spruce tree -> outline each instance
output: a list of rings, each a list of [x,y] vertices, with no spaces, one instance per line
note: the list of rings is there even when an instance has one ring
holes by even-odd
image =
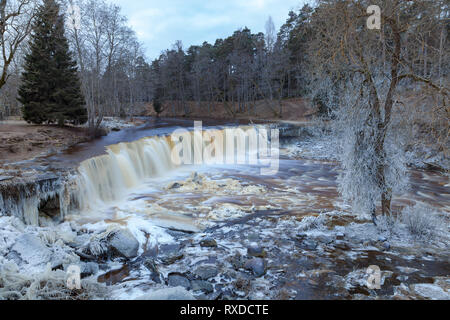
[[[36,124],[47,123],[56,123],[63,124],[65,120],[75,124],[81,124],[87,122],[87,114],[78,76],[76,62],[72,59],[64,27],[64,16],[59,13],[60,9],[55,0],[44,0],[40,8],[34,25],[29,47],[29,52],[25,58],[24,71],[22,75],[22,84],[19,90],[19,100],[22,104],[23,117],[27,122]]]

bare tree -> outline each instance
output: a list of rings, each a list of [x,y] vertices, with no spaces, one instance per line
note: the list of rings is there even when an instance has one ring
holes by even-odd
[[[5,85],[9,77],[9,68],[16,54],[25,40],[26,40],[32,29],[33,18],[36,12],[37,2],[33,0],[0,0],[0,45],[1,49],[0,72],[0,89]]]

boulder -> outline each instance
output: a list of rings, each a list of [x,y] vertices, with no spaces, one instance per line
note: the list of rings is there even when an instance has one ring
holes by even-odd
[[[139,248],[139,243],[132,233],[127,229],[119,229],[112,232],[108,237],[108,241],[111,248],[119,255],[129,259],[137,256]]]
[[[212,293],[214,290],[213,285],[210,283],[206,281],[200,280],[194,280],[192,281],[191,282],[191,286],[193,291],[201,291],[207,294],[210,293]]]
[[[200,241],[200,246],[203,247],[217,247],[217,243],[214,239],[210,238],[206,238]]]
[[[172,287],[182,287],[186,289],[187,290],[189,290],[191,287],[190,281],[185,277],[179,274],[170,274],[168,277],[168,285]]]
[[[50,261],[52,257],[52,253],[50,249],[45,246],[41,240],[36,236],[32,234],[24,234],[17,238],[15,243],[11,249],[11,254],[16,256],[16,259],[20,259],[22,263],[25,263],[33,266],[37,266],[41,265],[44,266]]]
[[[266,270],[266,264],[264,259],[260,258],[254,258],[247,261],[244,266],[245,269],[251,271],[255,276],[260,277],[265,274]]]
[[[200,278],[204,280],[207,280],[214,277],[218,275],[219,272],[217,267],[213,265],[202,265],[195,269],[194,274]]]

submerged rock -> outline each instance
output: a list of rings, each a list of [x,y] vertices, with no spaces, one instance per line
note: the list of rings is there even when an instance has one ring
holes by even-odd
[[[156,300],[160,301],[167,300],[196,300],[195,297],[184,288],[182,287],[177,287],[173,288],[167,288],[156,290],[140,297],[135,300]]]

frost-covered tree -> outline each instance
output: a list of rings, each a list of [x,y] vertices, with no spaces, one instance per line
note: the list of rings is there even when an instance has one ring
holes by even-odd
[[[310,55],[313,65],[311,81],[313,87],[328,90],[327,103],[333,106],[336,114],[342,149],[340,154],[342,162],[343,172],[340,178],[340,189],[345,198],[351,201],[355,210],[361,213],[370,213],[375,224],[377,203],[381,203],[381,211],[383,215],[391,213],[391,201],[393,193],[405,185],[406,171],[402,140],[401,127],[396,125],[405,119],[399,119],[402,108],[408,108],[400,100],[408,85],[428,96],[431,90],[441,94],[441,102],[444,107],[448,105],[448,91],[442,78],[442,66],[438,66],[437,59],[424,58],[416,43],[445,28],[448,17],[448,5],[446,11],[444,1],[402,1],[398,0],[378,1],[348,0],[344,1],[332,0],[321,0],[311,17],[311,24],[316,33],[316,38],[310,45]],[[374,30],[367,28],[367,8],[371,5],[378,5],[381,9],[381,30]],[[428,40],[421,43],[434,53],[439,52],[439,48],[435,48],[435,42]],[[427,67],[416,63],[422,59],[429,61]]]

